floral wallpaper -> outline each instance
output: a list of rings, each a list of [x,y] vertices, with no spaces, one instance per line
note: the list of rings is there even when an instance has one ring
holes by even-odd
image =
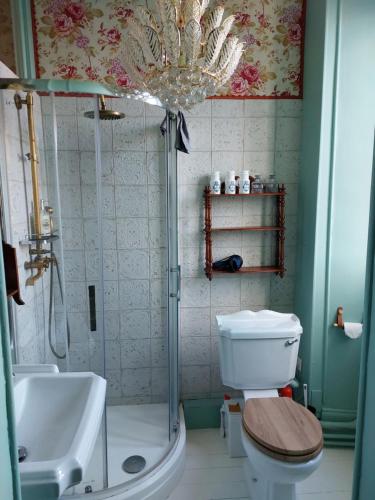
[[[42,78],[73,78],[98,80],[124,87],[131,87],[132,83],[124,68],[118,55],[118,50],[123,40],[128,20],[133,14],[134,2],[123,0],[32,0],[33,22],[37,75]],[[246,48],[236,72],[228,83],[219,93],[219,97],[250,98],[265,98],[302,97],[302,56],[304,29],[304,15],[303,0],[224,0],[226,11],[235,15],[234,32],[244,41]]]
[[[0,60],[5,64],[14,72],[16,72],[15,55],[14,50],[12,28],[12,24],[10,4],[10,0],[0,0],[0,24],[1,28],[0,33]]]

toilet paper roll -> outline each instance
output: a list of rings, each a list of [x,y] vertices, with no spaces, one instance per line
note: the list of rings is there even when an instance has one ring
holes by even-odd
[[[362,323],[346,322],[344,322],[344,332],[346,336],[352,339],[356,339],[360,337],[362,334],[363,327]]]

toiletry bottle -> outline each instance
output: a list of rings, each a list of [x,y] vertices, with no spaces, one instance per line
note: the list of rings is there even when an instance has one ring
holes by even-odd
[[[239,182],[239,193],[242,194],[249,194],[250,192],[250,186],[249,171],[247,170],[241,172]]]
[[[260,174],[255,174],[255,178],[251,186],[251,192],[254,193],[262,193],[263,191],[263,185]]]
[[[225,182],[225,194],[234,195],[236,194],[236,186],[235,175],[235,171],[229,171],[227,174],[227,176]]]
[[[265,191],[268,192],[277,192],[277,185],[275,177],[275,174],[269,174],[269,176],[266,184],[265,185]]]
[[[221,194],[221,189],[220,172],[216,171],[211,176],[210,186],[211,192],[212,194],[219,195]]]
[[[41,217],[40,215],[41,221],[41,231],[42,235],[50,235],[51,231],[50,221],[50,217],[48,211],[46,210],[46,206],[45,202],[42,198],[41,201]]]

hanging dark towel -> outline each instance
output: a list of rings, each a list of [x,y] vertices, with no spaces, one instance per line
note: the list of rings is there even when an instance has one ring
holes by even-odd
[[[188,154],[190,153],[190,141],[188,129],[186,121],[183,113],[179,111],[177,117],[177,132],[175,144],[175,148],[179,151]],[[164,137],[167,130],[166,122],[167,118],[165,118],[162,123],[160,127],[161,132]]]

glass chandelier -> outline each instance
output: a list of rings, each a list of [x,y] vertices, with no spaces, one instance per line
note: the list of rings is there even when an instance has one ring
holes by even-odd
[[[229,34],[235,17],[233,16],[224,17],[224,8],[220,5],[211,10],[206,10],[211,0],[157,0],[158,14],[154,13],[143,7],[134,7],[134,17],[129,19],[128,28],[122,53],[124,66],[137,89],[158,97],[163,104],[172,109],[188,109],[212,95],[230,78],[239,63],[243,50],[243,45],[236,36]]]

